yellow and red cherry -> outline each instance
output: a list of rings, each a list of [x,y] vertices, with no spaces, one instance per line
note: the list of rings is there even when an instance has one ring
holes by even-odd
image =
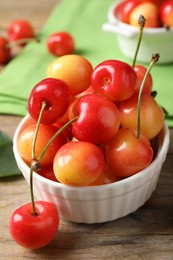
[[[112,170],[116,176],[119,176],[124,178],[129,177],[135,174],[144,169],[151,163],[153,156],[153,151],[149,141],[148,138],[141,134],[139,138],[137,138],[137,130],[136,132],[133,128],[123,127],[117,132],[117,133],[114,137],[107,145],[106,155],[106,159]]]
[[[18,141],[18,149],[21,156],[24,161],[29,165],[31,164],[32,160],[32,149],[36,128],[36,124],[32,124],[24,129],[19,136]],[[38,157],[41,153],[49,141],[58,130],[59,129],[55,126],[51,125],[43,125],[41,124],[39,128],[35,149],[35,158],[39,158]],[[51,165],[53,161],[53,159],[58,149],[67,142],[66,138],[65,138],[64,134],[61,133],[61,134],[57,136],[51,144],[50,144],[42,158],[41,157],[40,164],[43,165]]]
[[[137,64],[137,65],[134,66],[134,70],[137,76],[137,86],[135,92],[135,93],[139,93],[140,88],[145,75],[147,71],[147,68],[145,66]],[[147,76],[146,80],[145,81],[142,93],[149,94],[151,93],[153,84],[153,80],[150,72]]]
[[[90,85],[90,79],[92,71],[93,70],[92,65],[87,59],[80,55],[72,54],[68,54],[70,55],[65,55],[58,58],[54,61],[50,63],[47,69],[47,77],[60,79],[67,83],[73,95],[76,95],[86,90]]]
[[[68,143],[67,143],[60,148],[56,154],[53,163],[53,169],[56,177],[59,182],[70,185],[79,186],[85,186],[93,182],[97,178],[104,168],[105,162],[104,156],[101,150],[94,144],[87,142],[73,141]]]
[[[11,50],[11,49],[7,47],[9,42],[5,37],[0,36],[0,64],[3,65],[7,63],[11,58],[12,57]]]
[[[141,132],[147,137],[151,140],[152,139],[157,136],[158,132],[159,133],[163,126],[165,116],[163,110],[155,100],[153,96],[147,94],[143,94],[141,97],[140,113],[141,121],[140,119],[140,124]],[[123,100],[119,106],[119,108],[121,115],[121,126],[124,127],[131,127],[135,129],[137,129],[138,125],[138,96],[136,93],[134,96],[124,102]]]
[[[75,43],[73,38],[71,34],[67,32],[57,32],[50,35],[47,40],[47,47],[50,53],[56,56],[61,56],[73,53],[75,49]]]
[[[164,1],[162,5],[160,7],[160,15],[161,21],[164,27],[165,26],[172,28],[173,26],[173,0],[166,0],[168,1]]]
[[[135,92],[137,82],[137,78],[136,74],[131,66],[125,62],[117,60],[106,60],[97,65],[93,70],[93,72],[91,76],[91,85],[95,91],[95,92],[100,94],[114,101],[121,101],[130,98]]]
[[[35,34],[33,26],[31,25],[29,21],[22,19],[16,19],[11,22],[8,27],[8,37],[10,40],[11,41],[15,41],[21,39],[35,38]]]
[[[159,27],[160,25],[159,15],[159,11],[158,6],[153,3],[148,2],[144,2],[135,7],[132,11],[130,15],[129,21],[130,25],[137,26],[139,26],[138,21],[139,17],[141,14],[145,17],[146,21],[145,24],[145,28],[152,28]]]
[[[76,107],[78,114],[77,120],[73,123],[72,130],[73,135],[77,140],[81,141],[85,141],[97,144],[101,144],[106,142],[112,138],[115,135],[119,128],[121,119],[120,116],[120,112],[116,105],[110,100],[103,96],[95,94],[88,94],[88,95],[81,97],[78,102]]]
[[[56,208],[54,204],[44,201],[36,201],[35,204],[36,211],[33,215],[32,207],[31,203],[26,204],[15,210],[11,216],[9,225],[10,227],[10,233],[13,239],[21,246],[30,249],[38,249],[43,247],[50,243],[53,239],[58,229],[59,225],[59,216]]]
[[[44,79],[34,86],[32,90],[28,99],[28,111],[32,118],[36,120],[37,121],[40,114],[40,112],[43,102],[47,103],[46,104],[46,107],[43,113],[43,115],[41,119],[41,123],[44,124],[50,124],[54,123],[63,116],[66,111],[71,100],[71,93],[69,88],[67,84],[63,81],[59,79],[51,78],[47,78],[45,79]]]

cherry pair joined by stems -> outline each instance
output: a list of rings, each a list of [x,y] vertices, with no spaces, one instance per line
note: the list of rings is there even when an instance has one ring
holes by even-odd
[[[69,95],[69,89],[62,90],[66,87],[65,83],[55,79],[47,79],[45,84],[45,81],[40,84],[43,89],[46,84],[51,88],[51,94],[46,88],[45,92],[50,95],[45,99],[47,100],[42,101],[43,98],[42,91],[40,95],[41,101],[39,105],[40,110],[38,115],[33,144],[32,147],[32,151],[30,169],[30,184],[31,202],[15,210],[12,215],[10,219],[10,232],[14,240],[19,244],[24,247],[32,249],[40,248],[48,244],[52,240],[56,233],[59,225],[59,216],[56,208],[54,204],[48,202],[42,201],[34,201],[33,180],[33,171],[39,168],[40,165],[39,162],[44,154],[44,150],[36,159],[35,149],[36,151],[36,144],[38,133],[42,119],[44,114],[47,109],[49,110],[49,114],[54,114],[57,110],[52,109],[55,105],[55,103],[51,103],[57,95],[60,100],[63,94],[68,95],[64,97],[67,101],[62,104],[69,104],[68,103]],[[30,112],[32,108],[32,102],[29,98],[30,108]],[[64,112],[64,106],[62,105],[61,116]],[[50,84],[50,80],[53,84],[53,88]],[[38,89],[40,86],[37,85],[35,88]],[[62,94],[57,94],[58,91]],[[58,108],[59,104],[56,104]],[[58,116],[60,116],[60,110]],[[31,96],[34,94],[32,92]],[[53,120],[56,121],[56,119]]]

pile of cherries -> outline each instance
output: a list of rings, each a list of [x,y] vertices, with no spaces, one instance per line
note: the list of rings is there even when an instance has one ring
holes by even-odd
[[[125,23],[127,23],[134,26],[137,26],[137,19],[141,13],[146,18],[146,22],[145,27],[152,28],[162,27],[171,28],[173,27],[173,0],[165,0],[167,1],[161,0],[123,0],[121,4],[119,9],[120,15],[120,19]]]
[[[4,28],[7,32],[7,36],[5,38],[4,36],[0,36],[0,64],[3,65],[7,64],[13,57],[13,51],[14,47],[18,46],[21,47],[25,46],[27,42],[35,40],[36,42],[40,42],[39,35],[40,34],[37,35],[34,28],[30,22],[26,20],[20,19],[16,19],[9,24],[8,28]],[[75,43],[72,35],[68,32],[61,31],[61,32],[58,31],[48,36],[48,37],[45,44],[46,44],[48,52],[56,56],[60,56],[73,53],[75,48]]]
[[[138,101],[140,86],[146,71],[145,66],[137,65],[133,68],[127,63],[117,60],[107,60],[100,63],[93,69],[91,63],[86,59],[79,55],[72,54],[60,57],[50,64],[47,71],[47,78],[38,83],[32,90],[28,100],[28,111],[31,117],[37,122],[44,102],[46,103],[40,123],[35,149],[35,159],[39,159],[40,165],[39,170],[35,169],[38,173],[50,179],[58,181],[65,184],[81,186],[91,185],[96,182],[98,176],[102,175],[102,183],[98,184],[104,184],[115,179],[124,178],[135,174],[149,165],[153,157],[153,150],[149,141],[157,136],[163,126],[164,116],[163,110],[157,103],[151,93],[153,84],[151,74],[148,75],[143,89],[141,98],[140,125],[140,133],[137,133],[138,129]],[[19,152],[24,161],[30,166],[32,161],[32,146],[36,127],[36,123],[24,129],[20,135],[18,141],[18,146]],[[53,140],[43,155],[39,156],[46,145],[52,137],[57,131],[61,131]],[[107,172],[112,174],[111,180],[106,176]],[[109,172],[104,170],[110,168]]]
[[[23,247],[33,249],[40,248],[46,245],[55,237],[59,224],[59,216],[54,204],[43,201],[34,201],[33,182],[33,172],[53,181],[77,187],[102,185],[118,181],[136,174],[147,167],[155,157],[155,148],[152,144],[163,127],[164,121],[164,111],[156,101],[154,97],[152,77],[150,73],[151,68],[159,60],[159,54],[153,55],[148,69],[133,62],[132,66],[125,62],[113,59],[103,61],[93,68],[89,60],[80,55],[68,54],[58,58],[47,67],[47,77],[34,86],[28,99],[28,112],[33,122],[20,133],[18,140],[18,150],[21,157],[30,168],[30,180],[31,202],[15,210],[10,219],[10,233],[14,240]]]
[[[79,55],[69,54],[58,58],[48,66],[47,77],[34,86],[28,99],[28,111],[34,122],[21,132],[18,141],[18,149],[22,158],[30,168],[31,202],[17,209],[10,218],[10,231],[13,238],[18,244],[28,248],[39,248],[48,244],[55,236],[59,223],[58,212],[53,204],[43,201],[34,201],[32,182],[32,175],[34,171],[49,179],[65,184],[75,186],[102,185],[120,180],[136,174],[150,164],[154,157],[154,151],[151,142],[159,133],[163,127],[164,119],[164,112],[154,98],[152,90],[153,81],[150,72],[143,65],[135,65],[134,68],[125,62],[118,60],[105,60],[93,68],[89,60]],[[158,55],[154,55],[151,61],[150,69],[155,61]]]

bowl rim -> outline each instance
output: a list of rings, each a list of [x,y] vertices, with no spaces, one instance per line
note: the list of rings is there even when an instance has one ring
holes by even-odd
[[[53,188],[60,188],[65,190],[66,191],[76,191],[76,190],[80,192],[98,191],[102,191],[108,188],[108,187],[112,188],[121,187],[119,186],[124,185],[127,183],[133,182],[140,178],[141,178],[147,173],[145,172],[151,170],[161,159],[161,163],[163,163],[165,158],[165,150],[167,154],[167,152],[169,147],[170,137],[169,129],[167,124],[164,120],[164,125],[158,136],[159,138],[158,142],[162,144],[161,145],[157,152],[157,154],[153,161],[151,162],[149,166],[138,173],[124,179],[115,182],[102,185],[90,186],[73,186],[64,184],[50,180],[40,175],[35,172],[33,172],[33,177],[44,184],[49,185]],[[34,122],[28,113],[20,122],[17,127],[13,137],[13,152],[17,161],[20,162],[21,168],[25,170],[27,172],[29,172],[29,167],[22,159],[19,154],[17,147],[17,143],[18,137],[23,128],[25,124],[29,125],[29,121]],[[151,175],[149,179],[153,177]]]
[[[118,17],[114,15],[114,9],[119,7],[123,2],[122,0],[114,0],[114,1],[110,7],[108,11],[108,19],[111,24],[119,27],[123,30],[130,30],[132,34],[133,33],[135,34],[139,32],[139,28],[135,26],[122,22]],[[170,28],[169,31],[166,27],[150,28],[146,28],[144,27],[143,33],[147,35],[154,34],[171,34],[172,36],[173,32],[173,28]]]

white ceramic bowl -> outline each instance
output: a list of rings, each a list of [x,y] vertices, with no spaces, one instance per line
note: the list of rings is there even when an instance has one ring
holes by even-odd
[[[138,61],[145,62],[149,63],[151,59],[152,54],[159,53],[160,55],[159,63],[173,63],[173,28],[169,30],[163,27],[158,28],[144,28],[142,41],[139,52],[137,58]],[[122,22],[119,17],[119,12],[120,6],[123,1],[114,1],[110,7],[108,11],[108,23],[103,24],[103,30],[105,31],[114,33],[116,35],[119,46],[123,54],[129,58],[133,59],[137,44],[139,32],[139,28]],[[114,9],[116,10],[114,14]]]
[[[164,127],[157,139],[158,148],[157,155],[153,162],[144,170],[126,179],[113,183],[99,186],[81,187],[74,187],[58,183],[47,179],[35,173],[33,175],[34,191],[36,199],[53,202],[57,207],[62,218],[75,222],[82,223],[99,223],[114,220],[127,215],[136,210],[146,202],[150,197],[155,189],[163,163],[165,160],[169,145],[169,130],[165,122]],[[20,157],[17,146],[17,142],[19,134],[24,128],[32,123],[32,119],[27,115],[20,123],[17,128],[14,137],[13,147],[14,153],[18,166],[27,182],[29,183],[29,168]]]

